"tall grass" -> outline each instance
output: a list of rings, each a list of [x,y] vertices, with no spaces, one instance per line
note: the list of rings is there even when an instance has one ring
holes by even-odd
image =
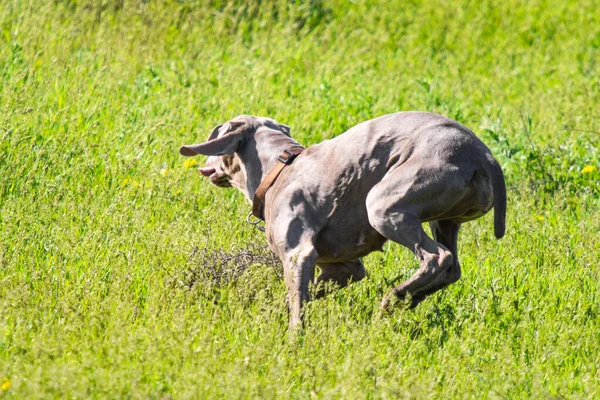
[[[429,0],[372,2],[358,1],[74,1],[4,0],[0,7],[0,397],[147,398],[512,398],[535,397],[595,398],[599,396],[600,301],[600,201],[600,14],[594,1],[462,1],[442,3]],[[274,263],[262,255],[226,280],[203,270],[208,256],[245,253],[249,243],[266,243],[263,235],[243,222],[249,207],[238,193],[214,189],[185,166],[176,151],[181,143],[203,140],[213,126],[242,113],[270,116],[292,127],[292,135],[307,146],[332,137],[366,119],[401,110],[426,110],[444,114],[472,128],[490,147],[503,166],[509,187],[508,237],[494,240],[491,215],[464,226],[459,243],[464,278],[414,309],[381,316],[377,308],[383,294],[417,267],[409,251],[392,244],[366,258],[368,278],[309,305],[306,333],[295,341],[288,338],[285,290]]]

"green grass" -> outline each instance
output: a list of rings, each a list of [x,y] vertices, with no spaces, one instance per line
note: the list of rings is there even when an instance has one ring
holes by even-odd
[[[3,0],[0,11],[0,398],[527,398],[598,398],[600,394],[600,12],[593,0],[471,1],[310,1],[306,2],[246,1],[79,1]],[[181,144],[205,139],[213,126],[242,113],[269,116],[292,127],[292,135],[306,146],[329,138],[366,119],[403,109],[440,112],[471,127],[490,147],[506,172],[509,200],[507,237],[494,240],[491,214],[464,227],[459,243],[464,278],[415,309],[381,315],[377,307],[384,293],[418,266],[410,253],[394,243],[366,258],[368,278],[308,306],[306,332],[294,340],[288,336],[284,286],[273,265],[253,265],[234,279],[218,279],[202,272],[203,256],[216,249],[234,254],[252,243],[265,244],[264,236],[243,221],[250,207],[239,193],[214,188],[185,166],[177,150]],[[205,277],[192,286],[193,273]]]

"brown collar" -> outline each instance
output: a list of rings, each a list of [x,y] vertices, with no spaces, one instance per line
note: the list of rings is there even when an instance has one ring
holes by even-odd
[[[278,157],[276,165],[272,168],[260,184],[255,193],[253,200],[252,214],[257,218],[264,219],[264,204],[265,196],[268,190],[273,184],[279,175],[286,166],[291,164],[298,155],[302,153],[305,149],[299,145],[282,151]]]

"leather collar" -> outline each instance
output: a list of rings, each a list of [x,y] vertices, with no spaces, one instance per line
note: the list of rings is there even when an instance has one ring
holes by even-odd
[[[276,165],[272,168],[260,184],[255,193],[253,200],[252,214],[257,218],[264,220],[264,202],[267,191],[272,186],[279,175],[286,166],[292,164],[295,158],[305,150],[302,146],[296,146],[289,149],[283,150],[278,157]]]

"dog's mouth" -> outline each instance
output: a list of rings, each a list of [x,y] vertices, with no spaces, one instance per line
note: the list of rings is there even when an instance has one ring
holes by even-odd
[[[210,182],[214,185],[220,187],[233,187],[230,183],[229,178],[224,176],[216,176],[216,174],[214,174],[209,177]]]
[[[206,177],[210,177],[212,175],[216,172],[216,169],[213,167],[201,167],[203,168],[199,168],[198,170],[202,175]]]
[[[228,176],[223,174],[218,173],[214,167],[204,167],[198,169],[200,173],[204,176],[209,178],[210,183],[216,186],[221,187],[231,187],[230,181]]]

